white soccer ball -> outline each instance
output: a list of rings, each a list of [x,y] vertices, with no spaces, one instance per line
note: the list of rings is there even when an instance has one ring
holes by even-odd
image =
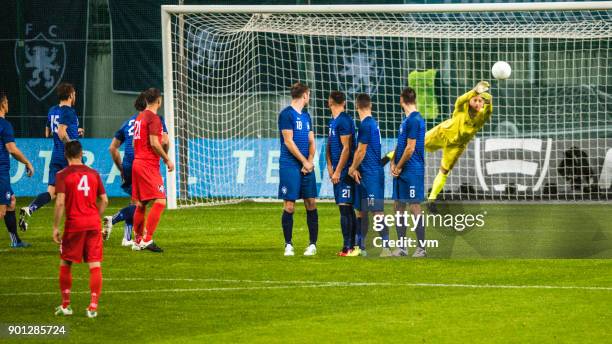
[[[495,79],[501,80],[508,79],[510,76],[512,71],[510,66],[507,62],[503,61],[498,61],[493,65],[492,70],[492,74]]]

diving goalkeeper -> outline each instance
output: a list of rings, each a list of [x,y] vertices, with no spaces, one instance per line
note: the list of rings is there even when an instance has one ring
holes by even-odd
[[[453,113],[451,118],[444,121],[427,132],[425,136],[425,148],[429,153],[439,149],[443,149],[441,164],[439,172],[434,180],[431,191],[428,197],[428,208],[432,211],[436,211],[433,203],[444,186],[449,172],[456,163],[468,144],[476,134],[490,118],[493,110],[492,97],[488,92],[490,86],[487,81],[480,81],[473,89],[459,97],[456,101]],[[380,162],[383,166],[389,162],[394,156],[394,151],[391,151],[382,158]]]
[[[439,172],[434,180],[431,191],[428,197],[428,201],[430,204],[435,201],[438,195],[444,186],[448,175],[471,140],[490,118],[493,110],[492,97],[488,92],[490,86],[487,81],[480,81],[474,88],[461,96],[456,101],[452,117],[444,121],[427,132],[425,138],[425,147],[428,152],[432,152],[442,148],[442,158]]]

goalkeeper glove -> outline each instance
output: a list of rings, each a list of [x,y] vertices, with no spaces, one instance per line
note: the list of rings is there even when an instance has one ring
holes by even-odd
[[[485,81],[480,81],[474,88],[473,90],[478,94],[480,94],[488,91],[490,87],[490,86],[489,82]]]
[[[388,152],[380,161],[380,165],[383,166],[384,166],[388,163],[394,158],[395,150]]]

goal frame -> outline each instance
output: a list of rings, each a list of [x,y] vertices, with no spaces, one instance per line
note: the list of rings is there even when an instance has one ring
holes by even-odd
[[[612,10],[612,1],[586,1],[584,2],[544,2],[522,3],[478,3],[470,4],[466,3],[452,4],[383,4],[361,5],[161,5],[162,53],[163,61],[164,111],[170,144],[169,157],[177,165],[173,172],[166,171],[167,204],[169,209],[177,209],[177,169],[179,164],[176,160],[176,142],[175,131],[173,63],[172,56],[172,30],[171,14],[223,13],[296,13],[402,13],[495,12],[522,12],[555,11],[604,10]]]

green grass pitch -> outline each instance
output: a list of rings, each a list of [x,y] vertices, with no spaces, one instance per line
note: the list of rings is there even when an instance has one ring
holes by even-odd
[[[390,342],[423,343],[609,343],[612,302],[612,217],[609,204],[524,204],[464,205],[458,210],[475,213],[486,212],[486,226],[459,233],[443,228],[428,229],[428,239],[438,239],[440,247],[430,250],[428,259],[363,257],[343,258],[334,255],[341,246],[338,209],[329,203],[319,205],[320,233],[317,257],[301,257],[308,235],[303,207],[297,207],[294,230],[296,257],[284,258],[279,203],[245,203],[234,205],[166,211],[155,237],[165,253],[135,252],[120,246],[123,226],[116,226],[111,238],[105,245],[103,268],[104,281],[98,319],[87,319],[84,311],[89,299],[87,265],[73,267],[73,317],[55,317],[52,310],[61,302],[58,287],[58,249],[51,239],[51,207],[47,206],[33,215],[30,228],[22,237],[34,245],[30,249],[8,250],[8,235],[3,234],[0,250],[0,324],[66,324],[70,328],[68,337],[27,342],[96,343],[287,343],[348,342],[371,343]],[[109,213],[124,205],[125,199],[112,199]],[[13,340],[4,336],[0,342],[25,341],[23,337]],[[589,258],[585,259],[553,259],[549,258]]]

